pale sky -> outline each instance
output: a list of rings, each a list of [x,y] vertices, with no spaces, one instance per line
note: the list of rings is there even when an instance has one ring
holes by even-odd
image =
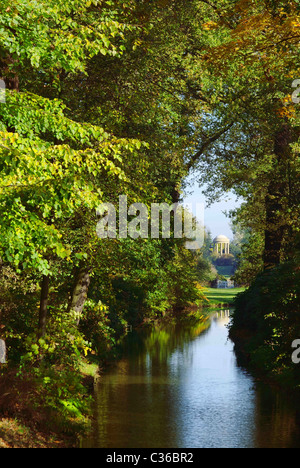
[[[230,227],[230,219],[224,215],[224,211],[229,211],[241,205],[241,202],[237,202],[234,194],[226,194],[223,200],[210,206],[209,208],[206,208],[206,202],[205,198],[201,192],[203,189],[199,187],[198,183],[193,183],[187,190],[192,193],[183,198],[184,204],[188,203],[192,203],[193,207],[193,214],[196,215],[196,208],[195,210],[196,203],[203,203],[204,207],[204,224],[208,230],[210,230],[213,238],[221,234],[226,236],[232,240],[233,238],[233,234]]]

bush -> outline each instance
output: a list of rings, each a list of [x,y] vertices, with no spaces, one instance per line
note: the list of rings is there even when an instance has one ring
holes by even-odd
[[[90,299],[86,302],[83,314],[81,318],[79,327],[85,337],[91,344],[91,348],[96,355],[98,360],[106,360],[110,356],[112,348],[116,342],[115,336],[117,332],[111,327],[111,323],[109,317],[109,308],[100,301],[96,302]]]
[[[287,369],[294,369],[296,380],[300,383],[297,370],[293,365],[291,360],[292,348],[292,342],[300,337],[300,270],[298,261],[294,260],[278,266],[259,275],[249,289],[237,296],[235,303],[235,310],[230,331],[231,336],[235,341],[244,329],[251,337],[242,345],[249,353],[251,364],[273,374],[279,374]]]
[[[234,266],[236,262],[235,263],[235,259],[234,255],[230,254],[226,254],[218,257],[214,260],[214,264],[218,266]]]

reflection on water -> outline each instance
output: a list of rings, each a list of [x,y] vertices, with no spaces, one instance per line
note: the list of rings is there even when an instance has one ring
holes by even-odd
[[[229,311],[221,311],[213,316],[209,327],[203,332],[203,325],[191,326],[171,326],[129,334],[124,349],[124,357],[101,378],[96,393],[95,413],[96,425],[93,435],[82,442],[82,447],[125,448],[253,448],[265,447],[282,448],[300,447],[300,436],[293,408],[278,394],[263,385],[257,385],[249,374],[238,366],[232,343],[228,337]]]

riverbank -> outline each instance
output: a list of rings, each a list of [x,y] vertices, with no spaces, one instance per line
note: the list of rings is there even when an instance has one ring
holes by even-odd
[[[279,386],[290,394],[295,392],[299,397],[300,369],[299,365],[293,358],[293,341],[299,338],[299,292],[300,278],[299,261],[294,261],[279,265],[273,269],[269,269],[261,273],[246,291],[237,298],[230,328],[230,337],[235,344],[236,350],[245,362],[247,368],[264,380]]]
[[[32,406],[32,397],[35,391],[29,381],[25,383],[18,378],[12,370],[0,377],[0,448],[78,448],[78,441],[82,434],[76,430],[76,424],[72,424],[71,419],[68,427],[60,421],[59,415],[51,414],[41,406],[37,408]],[[154,328],[166,325],[177,324],[188,325],[199,323],[198,333],[204,331],[209,325],[209,312],[197,307],[192,307],[183,311],[166,315],[159,318],[154,322],[141,324],[139,328]],[[99,366],[86,360],[81,361],[80,370],[82,384],[86,389],[88,395],[92,395],[95,382],[100,376]]]
[[[211,315],[210,326],[204,333],[199,333],[198,327],[189,327],[163,326],[139,332],[129,333],[125,341],[121,360],[103,374],[101,384],[95,388],[95,407],[93,431],[81,441],[80,448],[104,448],[123,447],[123,449],[160,447],[171,448],[288,448],[299,447],[300,430],[297,424],[297,415],[288,395],[280,394],[262,382],[258,382],[237,362],[232,341],[228,339],[228,326],[231,320],[228,309],[221,312],[217,310]]]
[[[34,396],[36,391],[36,385],[28,380],[22,380],[16,375],[16,371],[10,370],[0,376],[0,448],[76,448],[78,445],[78,439],[82,430],[76,420],[76,418],[65,419],[56,412],[50,412],[46,407],[33,405]],[[80,372],[82,384],[86,389],[87,395],[92,395],[95,380],[99,377],[99,367],[95,364],[91,364],[86,360],[82,360],[80,367]],[[87,429],[89,424],[88,419],[91,415],[87,415]]]
[[[47,431],[46,432],[29,427],[25,421],[19,421],[15,418],[1,418],[0,423],[0,448],[73,448],[75,444],[65,437],[59,438],[56,434],[52,434]]]
[[[274,353],[274,349],[271,344],[261,345],[257,339],[257,333],[254,333],[245,328],[238,329],[231,325],[229,328],[229,337],[234,344],[235,353],[240,364],[256,379],[263,382],[271,387],[283,392],[288,392],[293,401],[299,402],[300,392],[299,386],[300,376],[300,369],[292,361],[292,353],[293,349],[291,347],[290,360],[290,364],[288,361],[280,363],[278,359]],[[300,408],[297,403],[299,416],[300,414]]]

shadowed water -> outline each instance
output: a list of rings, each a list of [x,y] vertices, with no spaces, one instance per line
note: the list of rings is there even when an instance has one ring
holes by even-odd
[[[300,448],[300,432],[293,407],[280,394],[261,384],[256,384],[251,376],[243,369],[238,366],[232,343],[228,338],[229,311],[223,311],[213,316],[210,327],[203,332],[202,326],[177,327],[171,326],[144,332],[129,334],[124,347],[124,356],[115,367],[103,375],[96,390],[95,415],[96,422],[93,434],[82,441],[82,448],[258,448],[262,447],[285,448]]]

